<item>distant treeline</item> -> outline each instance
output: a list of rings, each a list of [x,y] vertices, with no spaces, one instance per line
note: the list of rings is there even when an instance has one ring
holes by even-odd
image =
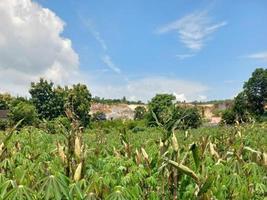
[[[199,104],[197,105],[206,104],[216,104],[214,105],[218,104],[222,104],[224,103],[228,104],[229,102],[229,104],[233,103],[234,100],[232,99],[227,99],[223,100],[217,100],[203,101],[194,101],[190,103],[195,104]]]
[[[125,96],[121,99],[107,99],[96,96],[92,98],[92,102],[95,103],[110,104],[121,104],[119,103],[128,104],[137,104],[141,105],[145,104],[143,102],[139,100],[140,101],[133,101],[127,100]]]

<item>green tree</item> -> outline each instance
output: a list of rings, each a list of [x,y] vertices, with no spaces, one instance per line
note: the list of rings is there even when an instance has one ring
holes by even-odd
[[[67,101],[69,89],[67,86],[64,87],[58,86],[54,88],[55,97],[55,101],[58,106],[58,111],[60,115],[65,116],[65,105]]]
[[[159,123],[164,124],[172,117],[173,109],[174,111],[175,106],[173,103],[174,99],[175,101],[175,96],[168,94],[157,94],[156,96],[152,98],[148,105],[148,110],[147,119],[149,124],[153,125],[157,124],[153,115],[155,114],[156,117]]]
[[[89,113],[91,105],[91,95],[86,85],[80,84],[76,84],[78,85],[72,85],[74,86],[70,89],[69,89],[66,106],[69,106],[71,110],[75,113],[81,122],[83,126],[87,126],[90,118]]]
[[[241,92],[235,97],[234,101],[233,108],[232,107],[234,113],[236,117],[236,120],[240,122],[249,122],[250,118],[250,114],[248,104],[248,99],[247,95],[243,92]]]
[[[22,121],[21,125],[33,125],[37,118],[37,114],[35,106],[28,102],[24,101],[20,101],[16,105],[12,104],[14,105],[10,108],[10,111],[9,116],[12,123],[15,124],[21,120],[23,119],[23,123]]]
[[[265,112],[264,107],[266,105],[267,101],[267,69],[259,68],[252,73],[252,75],[247,82],[245,82],[243,87],[243,91],[236,96],[234,100],[233,106],[229,109],[225,111],[222,117],[225,123],[230,124],[232,124],[236,122],[234,121],[245,122],[249,122],[251,119],[251,115],[257,118],[260,118],[264,113]]]
[[[233,103],[232,107],[224,111],[222,115],[223,122],[227,124],[234,124],[236,121],[241,122],[249,122],[251,118],[251,117],[248,106],[248,99],[245,93],[244,92],[240,92],[234,99],[234,103]]]
[[[266,104],[267,100],[267,69],[259,68],[252,73],[252,75],[247,82],[246,81],[243,88],[245,93],[247,97],[248,107],[251,113],[257,116],[264,114],[264,105]]]
[[[180,123],[177,124],[177,128],[182,129],[197,128],[202,124],[202,120],[201,115],[199,111],[196,107],[176,107],[174,111],[175,113],[173,117],[174,121],[181,120]]]
[[[144,106],[137,106],[135,109],[134,114],[134,118],[135,120],[139,120],[144,119],[146,112],[146,110]]]
[[[5,110],[9,108],[9,105],[12,99],[11,95],[7,93],[3,93],[5,94],[0,94],[0,110]]]
[[[63,114],[64,106],[63,107],[64,104],[55,91],[54,92],[53,86],[53,82],[48,82],[48,81],[41,78],[39,82],[35,83],[31,83],[31,87],[29,92],[31,95],[31,99],[37,110],[38,114],[40,118],[49,119],[53,119]]]

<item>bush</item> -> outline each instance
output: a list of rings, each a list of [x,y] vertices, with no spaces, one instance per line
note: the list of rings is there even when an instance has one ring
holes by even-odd
[[[196,108],[192,108],[178,107],[173,111],[175,112],[173,117],[175,120],[176,121],[180,119],[181,120],[177,128],[180,129],[198,128],[202,123],[202,119],[198,109]]]
[[[0,119],[0,130],[4,130],[2,131],[6,130],[7,127],[8,129],[9,121],[6,119]]]
[[[194,107],[193,108],[181,107],[177,107],[174,103],[175,98],[173,95],[163,94],[159,95],[159,94],[152,98],[152,99],[148,106],[149,111],[148,112],[147,117],[147,121],[149,125],[155,125],[159,123],[164,126],[166,130],[170,131],[175,124],[175,128],[180,129],[196,128],[200,126],[202,122],[201,116],[198,109]],[[175,123],[179,120],[181,121],[177,124]]]
[[[234,111],[232,110],[234,109],[228,109],[224,111],[222,115],[222,122],[226,124],[234,124],[236,119],[236,115]]]
[[[51,134],[64,133],[64,131],[68,131],[68,133],[71,129],[71,123],[69,119],[67,117],[63,116],[60,116],[52,120],[48,121],[44,120],[40,125],[39,128],[44,129],[46,132]]]
[[[146,110],[144,106],[137,106],[135,109],[134,119],[137,120],[139,120],[144,119],[146,112]]]
[[[62,125],[68,130],[72,129],[71,128],[71,123],[69,119],[67,117],[63,116],[60,116],[56,118],[52,121],[56,124],[61,125]]]
[[[9,115],[10,119],[12,124],[16,124],[17,123],[21,120],[23,119],[23,120],[20,126],[29,125],[34,125],[37,119],[37,113],[35,107],[31,103],[27,102],[20,101],[22,102],[16,103],[18,104],[12,107],[11,107]]]
[[[0,94],[0,110],[5,110],[9,108],[9,105],[12,99],[11,95],[6,93],[4,94]]]
[[[90,127],[93,129],[116,129],[114,128],[120,129],[124,127],[124,124],[122,120],[120,119],[116,119],[112,120],[100,121],[95,121],[95,122],[90,124]]]
[[[99,112],[93,113],[92,117],[92,121],[105,121],[106,120],[106,116],[104,112],[101,112],[97,111]]]
[[[155,115],[159,123],[164,124],[168,122],[172,116],[175,106],[173,103],[173,102],[175,99],[176,98],[172,95],[166,94],[157,94],[156,96],[152,98],[151,102],[149,102],[148,107],[148,112],[146,116],[147,121],[149,126],[153,125],[151,126],[157,125],[155,118]]]

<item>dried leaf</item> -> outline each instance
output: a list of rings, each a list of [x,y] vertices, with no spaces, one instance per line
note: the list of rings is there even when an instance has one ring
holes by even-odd
[[[82,163],[79,163],[79,164],[76,169],[75,172],[74,177],[74,181],[78,182],[81,178],[82,167]]]

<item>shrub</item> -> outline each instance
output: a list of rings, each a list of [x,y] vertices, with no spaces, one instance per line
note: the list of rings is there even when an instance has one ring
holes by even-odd
[[[0,130],[4,130],[8,127],[9,123],[10,122],[6,119],[0,119]]]
[[[99,112],[93,113],[92,117],[92,121],[102,121],[106,120],[106,116],[104,112],[103,112],[97,111]]]
[[[69,119],[67,117],[63,116],[60,116],[52,120],[48,121],[44,120],[40,125],[39,127],[47,132],[51,134],[64,133],[64,131],[70,131],[71,127],[71,123]]]
[[[67,117],[63,116],[60,116],[56,118],[52,121],[56,124],[59,124],[64,126],[67,130],[70,130],[71,128],[71,123],[69,119]]]
[[[23,119],[23,121],[21,124],[21,126],[26,125],[32,125],[36,122],[37,118],[37,113],[35,107],[31,103],[27,102],[20,102],[16,105],[12,107],[11,107],[9,115],[10,119],[12,124],[16,124],[18,122]]]
[[[135,109],[134,119],[137,120],[139,120],[144,119],[146,112],[146,110],[144,106],[137,106]]]
[[[232,111],[234,110],[230,108],[230,109],[225,110],[222,115],[222,120],[223,120],[222,122],[226,124],[234,124],[236,119],[236,115],[234,111]]]
[[[164,124],[172,117],[173,111],[175,107],[173,103],[173,102],[175,99],[176,98],[172,95],[166,94],[157,94],[156,96],[152,98],[151,102],[149,102],[148,107],[148,112],[146,116],[148,124],[151,125],[155,125],[157,124],[155,119],[155,115],[159,123]]]
[[[152,100],[149,104],[148,107],[149,110],[147,116],[147,120],[149,125],[154,125],[158,123],[162,124],[163,125],[169,130],[176,124],[176,128],[181,129],[196,128],[200,126],[202,122],[201,116],[197,108],[176,107],[174,103],[175,98],[173,95],[163,94],[159,95],[158,93]],[[175,123],[179,120],[181,121],[177,124]]]
[[[0,110],[5,110],[9,108],[9,105],[12,99],[11,95],[6,93],[4,94],[0,94]]]
[[[177,127],[177,128],[181,129],[198,128],[202,123],[202,119],[198,109],[194,107],[195,108],[178,107],[174,109],[174,114],[173,118],[176,120],[174,121],[181,120]]]

